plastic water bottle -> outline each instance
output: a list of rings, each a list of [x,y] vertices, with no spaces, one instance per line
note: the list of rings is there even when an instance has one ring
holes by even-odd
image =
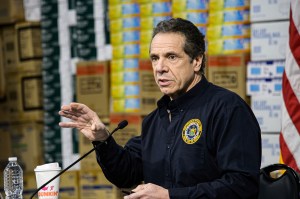
[[[19,164],[17,162],[17,157],[10,157],[8,158],[9,162],[6,167],[4,171],[4,189],[6,197],[6,198],[13,199],[17,199],[22,198],[23,186],[23,171]]]

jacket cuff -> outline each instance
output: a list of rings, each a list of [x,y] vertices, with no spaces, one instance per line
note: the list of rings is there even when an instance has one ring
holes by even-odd
[[[99,151],[105,150],[112,141],[111,142],[112,138],[111,136],[105,141],[93,141],[92,143],[94,147],[96,150],[101,150]]]
[[[189,193],[188,188],[170,188],[172,189],[168,189],[169,193],[169,195],[170,199],[176,199],[189,198]]]

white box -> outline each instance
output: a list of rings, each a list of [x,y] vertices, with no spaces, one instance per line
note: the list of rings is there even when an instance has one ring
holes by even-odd
[[[282,21],[278,22],[256,23],[251,24],[251,61],[264,61],[277,60],[281,60],[285,59],[286,54],[286,50],[288,42],[288,35],[289,21]]]
[[[71,59],[71,46],[66,44],[67,45],[61,45],[60,48],[60,59],[66,61],[67,61]]]
[[[34,7],[42,5],[41,4],[41,0],[23,0],[23,3],[24,7]]]
[[[267,61],[253,62],[248,62],[247,65],[247,79],[256,79],[275,78],[282,78],[283,72],[284,72],[285,62],[284,60],[280,61],[273,61],[265,62]]]
[[[279,163],[280,153],[280,152],[279,133],[274,133],[270,134],[262,133],[261,137],[262,139],[262,153],[261,168],[262,168],[271,164]]]
[[[268,21],[289,19],[290,0],[251,0],[250,3],[250,21],[253,22]]]
[[[252,96],[251,99],[251,107],[253,111],[253,112],[257,119],[260,126],[261,130],[263,133],[268,132],[280,132],[281,130],[281,117],[282,97],[280,96]]]
[[[246,91],[247,95],[254,96],[262,95],[267,96],[281,96],[282,88],[282,79],[280,78],[278,79],[247,79],[246,86]]]
[[[39,5],[35,6],[28,6],[24,7],[25,17],[26,21],[41,21],[41,6]]]

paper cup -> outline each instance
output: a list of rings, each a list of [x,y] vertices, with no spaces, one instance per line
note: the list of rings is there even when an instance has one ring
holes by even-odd
[[[61,169],[58,163],[48,163],[50,164],[46,164],[38,166],[34,169],[36,178],[37,186],[37,188],[39,188],[45,183],[51,179],[59,173]],[[38,198],[41,199],[58,199],[59,197],[59,189],[60,177],[58,177],[52,181],[48,184],[43,187],[38,193]]]

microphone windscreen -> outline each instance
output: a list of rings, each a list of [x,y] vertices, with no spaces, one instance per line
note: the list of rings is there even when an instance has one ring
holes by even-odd
[[[122,129],[128,125],[128,121],[126,120],[121,121],[118,125],[118,129]]]

